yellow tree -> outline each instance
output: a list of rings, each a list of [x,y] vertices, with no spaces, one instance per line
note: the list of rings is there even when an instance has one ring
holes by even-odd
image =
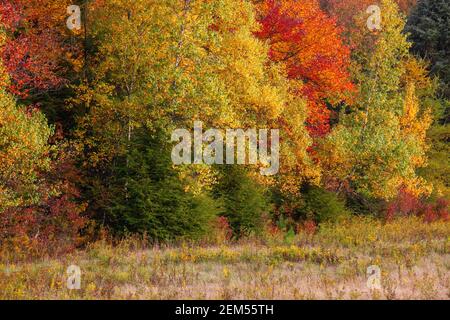
[[[365,17],[361,16],[358,20],[361,32],[358,41],[361,45],[354,51],[353,76],[358,86],[359,92],[354,110],[349,115],[342,114],[340,123],[333,131],[324,146],[324,166],[328,183],[335,186],[338,191],[346,190],[370,197],[389,199],[395,197],[400,187],[405,186],[414,194],[426,194],[430,192],[430,186],[416,174],[417,169],[425,164],[425,148],[424,135],[430,124],[427,114],[420,118],[412,84],[407,86],[406,95],[402,81],[407,69],[405,63],[409,57],[408,50],[410,46],[402,32],[405,24],[398,12],[397,6],[390,0],[382,0],[381,5],[383,16],[382,30],[374,34],[365,27]]]
[[[260,29],[255,17],[255,9],[250,1],[238,0],[215,1],[199,0],[161,1],[141,0],[130,3],[124,0],[113,0],[113,3],[94,2],[92,8],[92,37],[98,45],[98,55],[92,59],[95,66],[89,86],[81,86],[80,100],[88,106],[88,112],[81,127],[80,134],[90,133],[83,140],[85,145],[94,149],[89,155],[93,163],[103,159],[109,162],[115,155],[125,154],[135,128],[146,126],[150,128],[163,127],[168,131],[178,126],[192,127],[194,120],[205,121],[205,126],[221,128],[234,127],[241,128],[258,127],[283,129],[286,148],[284,152],[292,158],[285,165],[301,167],[305,175],[311,174],[311,165],[306,150],[311,143],[305,128],[305,103],[291,94],[291,83],[286,80],[285,65],[271,63],[268,58],[268,46],[253,35]]]

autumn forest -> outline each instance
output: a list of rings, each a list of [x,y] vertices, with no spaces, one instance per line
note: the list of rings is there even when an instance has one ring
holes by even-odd
[[[198,264],[198,259],[221,261],[220,278],[231,279],[228,263],[242,259],[245,243],[258,243],[260,250],[252,264],[276,257],[285,262],[319,260],[332,266],[340,262],[339,250],[329,249],[332,243],[355,257],[367,240],[352,242],[347,239],[370,236],[396,247],[410,242],[399,235],[419,241],[427,233],[432,244],[442,243],[439,249],[429,245],[423,253],[435,250],[448,260],[449,212],[450,3],[446,0],[17,0],[0,0],[0,255],[0,265],[88,254],[105,250],[114,257],[131,242],[146,248],[162,245],[175,251],[160,253],[161,268],[177,270],[178,262]],[[279,131],[279,161],[276,175],[261,175],[264,160],[248,164],[198,163],[173,163],[173,131],[185,127],[190,133],[195,123],[202,123],[204,128]],[[90,286],[82,288],[82,298],[149,298],[162,296],[120,291],[117,278],[109,289],[100,288],[94,274]],[[309,298],[281,292],[272,296],[253,296],[251,291],[232,291],[233,281],[224,280],[226,291],[196,290],[209,293],[199,298]],[[2,298],[21,297],[19,288],[25,280],[14,281],[0,274],[0,286],[6,290]],[[37,279],[23,297],[38,298],[46,281]],[[450,296],[449,278],[437,280],[436,291],[448,300]],[[215,246],[231,248],[229,253],[213,259]],[[175,293],[167,298],[191,296]],[[309,252],[311,245],[320,251]]]

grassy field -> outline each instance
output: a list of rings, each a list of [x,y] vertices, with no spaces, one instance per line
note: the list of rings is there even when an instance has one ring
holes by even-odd
[[[288,240],[282,236],[267,236],[263,239],[248,239],[237,242],[202,245],[184,244],[169,246],[146,247],[142,241],[127,240],[113,246],[106,241],[99,242],[86,249],[56,258],[45,258],[28,261],[15,261],[13,256],[4,255],[0,264],[0,299],[450,299],[450,222],[438,222],[426,224],[417,218],[402,218],[386,224],[376,220],[356,218],[338,225],[322,225],[314,235],[302,233]],[[71,290],[67,288],[67,267],[74,264],[81,268],[81,290]],[[371,264],[381,268],[381,290],[369,289],[367,285],[367,269]]]

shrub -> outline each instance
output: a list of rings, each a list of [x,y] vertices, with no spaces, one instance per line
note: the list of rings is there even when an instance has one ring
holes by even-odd
[[[429,199],[422,199],[415,196],[402,188],[394,200],[387,204],[385,212],[385,216],[387,220],[391,220],[397,216],[414,216],[423,217],[424,221],[431,222],[438,220],[448,220],[449,216],[449,202],[445,198]]]
[[[233,231],[226,217],[221,216],[219,217],[218,217],[212,221],[212,225],[211,232],[206,236],[206,240],[210,243],[215,244],[224,244],[228,242],[232,239],[233,233]]]

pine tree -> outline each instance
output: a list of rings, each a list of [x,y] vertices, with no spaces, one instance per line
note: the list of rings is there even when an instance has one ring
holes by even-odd
[[[432,74],[439,76],[442,84],[442,90],[448,100],[450,97],[450,63],[449,59],[450,53],[450,5],[449,1],[443,0],[421,0],[411,14],[405,29],[409,34],[409,39],[413,44],[412,51],[431,62],[431,70]]]
[[[130,233],[136,233],[145,234],[153,240],[170,240],[182,238],[196,239],[206,235],[210,229],[213,219],[217,216],[219,209],[208,193],[197,194],[192,190],[187,189],[188,184],[182,179],[180,172],[173,169],[171,158],[171,144],[165,139],[164,129],[156,133],[143,129],[138,129],[135,134],[130,151],[126,159],[118,160],[116,164],[115,175],[111,178],[108,192],[112,195],[108,201],[106,211],[108,212],[105,223],[115,229],[119,234]]]
[[[249,177],[249,172],[243,168],[235,166],[227,166],[219,169],[219,183],[215,186],[214,191],[215,197],[222,205],[220,214],[227,218],[235,234],[238,236],[248,235],[252,233],[258,233],[262,231],[264,215],[269,213],[270,206],[269,202],[266,198],[267,194],[264,187]]]

